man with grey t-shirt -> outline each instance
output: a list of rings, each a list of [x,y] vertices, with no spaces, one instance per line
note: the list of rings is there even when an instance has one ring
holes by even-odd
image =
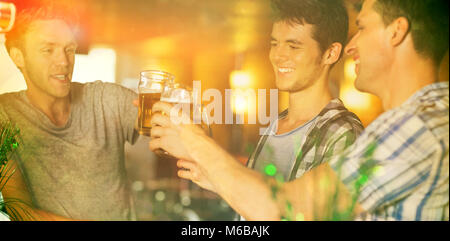
[[[137,115],[137,109],[132,102],[138,97],[134,92],[118,85],[99,82],[87,84],[71,83],[77,45],[66,14],[61,14],[52,8],[28,9],[18,15],[15,29],[7,35],[6,45],[12,59],[23,74],[27,84],[28,90],[0,96],[0,120],[13,122],[21,131],[20,147],[13,159],[21,171],[15,172],[4,191],[5,200],[20,199],[20,203],[14,208],[22,219],[55,220],[77,219],[86,220],[134,220],[135,216],[130,193],[128,187],[124,159],[124,145],[126,141],[132,144],[136,141],[138,134],[133,128]]]

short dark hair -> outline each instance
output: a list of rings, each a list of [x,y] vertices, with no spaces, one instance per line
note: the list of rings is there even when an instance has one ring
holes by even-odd
[[[347,41],[349,25],[349,19],[347,11],[342,0],[272,0],[272,4],[274,19],[274,21],[286,21],[301,24],[310,24],[314,26],[313,31],[313,38],[317,41],[322,52],[324,52],[332,44],[336,42],[345,46]]]
[[[13,29],[8,33],[6,33],[6,40],[5,44],[8,51],[13,47],[16,47],[23,50],[24,38],[30,27],[33,22],[41,20],[62,20],[66,23],[74,30],[77,28],[77,21],[78,19],[76,13],[70,12],[67,7],[68,6],[62,5],[51,4],[44,7],[36,7],[25,9],[21,11],[17,14],[15,24]]]
[[[449,47],[449,0],[376,0],[374,6],[374,10],[380,14],[386,26],[390,24],[396,19],[400,17],[405,17],[409,23],[415,49],[418,53],[427,58],[431,58],[436,65],[439,65],[446,53]]]

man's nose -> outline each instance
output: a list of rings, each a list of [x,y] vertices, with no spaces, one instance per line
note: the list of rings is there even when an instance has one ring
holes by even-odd
[[[62,51],[58,51],[55,57],[55,61],[56,65],[65,67],[69,65],[69,58],[67,54],[63,49]]]
[[[345,52],[345,54],[349,55],[353,55],[355,52],[356,48],[355,41],[356,43],[356,38],[357,38],[359,34],[355,34],[347,45],[344,50]]]
[[[282,62],[288,59],[288,53],[285,47],[279,46],[280,47],[276,47],[273,51],[274,51],[274,58],[277,63]]]

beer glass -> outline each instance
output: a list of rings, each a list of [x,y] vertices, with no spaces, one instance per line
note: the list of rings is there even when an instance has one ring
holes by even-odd
[[[178,83],[171,82],[167,82],[165,85],[161,94],[161,101],[172,104],[173,106],[177,106],[184,115],[189,116],[191,121],[195,124],[199,125],[207,135],[212,136],[212,131],[210,125],[209,119],[207,117],[206,112],[201,111],[203,110],[201,102],[192,90],[192,88],[184,86]],[[160,156],[167,157],[171,157],[166,151],[162,150],[158,150],[154,152]],[[162,114],[170,116],[172,113],[162,113]]]
[[[150,136],[151,128],[151,121],[152,107],[154,103],[160,101],[162,91],[166,83],[173,83],[175,76],[167,72],[154,70],[141,72],[139,85],[138,88],[139,99],[138,122],[138,132],[142,135]]]
[[[15,18],[16,9],[14,4],[13,3],[9,3],[1,2],[0,0],[0,33],[4,33],[10,31],[13,26]]]
[[[203,112],[203,106],[201,102],[200,96],[198,96],[193,92],[192,88],[184,86],[178,83],[172,83],[167,83],[166,84],[161,95],[161,101],[169,103],[173,105],[178,105],[184,113],[185,115],[190,117],[191,121],[195,124],[200,124],[206,133],[211,136],[212,134],[210,130],[210,123],[207,117],[206,112]],[[170,113],[162,113],[165,114],[170,115]]]

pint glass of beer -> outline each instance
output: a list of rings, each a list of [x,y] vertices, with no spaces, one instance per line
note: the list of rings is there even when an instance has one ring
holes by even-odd
[[[184,86],[178,83],[170,83],[166,83],[160,99],[163,103],[164,102],[171,104],[178,111],[175,113],[162,113],[162,114],[170,116],[173,114],[180,116],[180,114],[184,115],[190,118],[190,122],[191,122],[200,126],[206,134],[212,137],[212,132],[209,121],[207,117],[206,112],[202,111],[202,105],[200,100],[196,99],[197,97],[192,90],[192,88]],[[169,153],[163,150],[156,150],[155,153],[161,157],[172,158]]]
[[[4,33],[10,31],[13,26],[15,18],[15,14],[16,10],[15,5],[11,3],[7,3],[3,2],[0,1],[0,33]]]
[[[175,106],[176,105],[178,106],[185,116],[189,116],[191,120],[194,124],[202,124],[204,123],[209,124],[205,116],[202,117],[202,104],[199,98],[190,87],[183,86],[178,83],[167,83],[165,86],[161,96],[161,101],[164,102],[169,103]],[[170,113],[163,113],[168,115]]]
[[[173,83],[175,76],[167,72],[151,70],[152,71],[145,71],[141,72],[140,80],[138,89],[139,97],[138,124],[138,132],[142,135],[150,136],[151,126],[151,119],[152,107],[154,103],[160,101],[162,91],[166,83]]]

